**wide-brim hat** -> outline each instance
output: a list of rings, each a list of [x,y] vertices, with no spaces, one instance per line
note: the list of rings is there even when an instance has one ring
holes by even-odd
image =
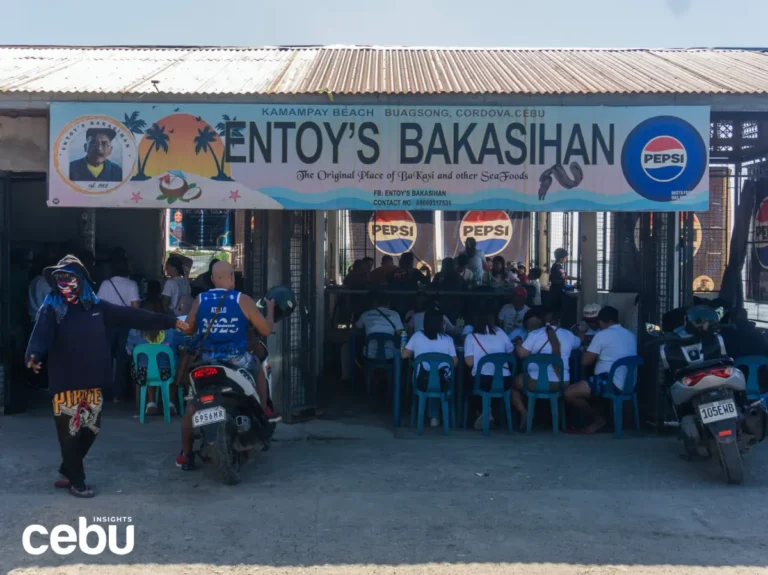
[[[58,271],[65,271],[77,274],[86,279],[89,283],[93,284],[93,281],[90,276],[88,271],[79,259],[72,255],[68,255],[63,258],[54,266],[44,268],[43,272],[43,276],[45,280],[52,288],[55,287],[55,283],[52,276]]]

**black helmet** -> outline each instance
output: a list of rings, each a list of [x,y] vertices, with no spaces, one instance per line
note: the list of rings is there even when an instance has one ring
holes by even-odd
[[[274,321],[277,322],[291,315],[296,307],[296,296],[292,289],[286,285],[278,285],[268,290],[264,297],[257,302],[257,306],[261,309],[266,309],[266,301],[271,299],[275,301]]]
[[[716,311],[710,307],[702,305],[689,307],[685,314],[685,329],[688,334],[693,335],[702,335],[716,332],[720,319]]]

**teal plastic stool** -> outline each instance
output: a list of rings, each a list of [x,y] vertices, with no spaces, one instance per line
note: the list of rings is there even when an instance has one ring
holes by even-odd
[[[147,388],[150,386],[159,387],[161,391],[165,423],[170,423],[170,387],[173,383],[176,370],[175,358],[171,347],[159,344],[143,344],[135,347],[133,353],[134,368],[138,373],[138,357],[144,354],[147,358],[147,380],[146,385],[141,386],[140,399],[140,423],[144,423],[146,404]],[[165,381],[161,380],[158,362],[158,355],[165,355],[169,358],[170,364],[171,377]],[[180,386],[178,390],[179,408],[180,415],[184,415],[184,404],[183,391]]]
[[[523,363],[524,384],[523,391],[528,398],[528,415],[526,425],[526,433],[531,434],[533,424],[535,403],[536,399],[549,399],[551,406],[552,425],[554,434],[558,434],[560,421],[565,428],[565,416],[564,405],[561,413],[558,407],[562,394],[563,386],[561,385],[558,391],[551,392],[548,371],[548,366],[558,367],[560,375],[564,374],[563,360],[560,356],[552,354],[535,354],[526,358]],[[535,391],[530,391],[525,380],[528,373],[528,366],[534,363],[539,368]]]

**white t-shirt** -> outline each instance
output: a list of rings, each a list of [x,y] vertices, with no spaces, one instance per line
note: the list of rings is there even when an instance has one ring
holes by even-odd
[[[438,334],[437,340],[431,340],[421,331],[415,332],[406,345],[406,349],[413,352],[414,357],[427,353],[441,353],[446,354],[452,357],[456,357],[456,351],[453,339],[445,334]],[[423,362],[420,366],[429,371],[429,364]],[[438,367],[443,367],[443,363]]]
[[[474,255],[468,258],[467,269],[471,271],[479,282],[481,280],[484,272],[483,265],[486,257],[484,253],[480,250],[476,250]]]
[[[514,330],[518,328],[523,328],[523,320],[529,309],[525,304],[520,310],[516,310],[513,304],[506,304],[500,310],[498,318],[505,332],[509,334]]]
[[[48,294],[51,292],[51,287],[42,275],[39,275],[31,280],[28,292],[28,311],[30,318],[33,322],[35,321],[39,310]]]
[[[620,325],[616,324],[606,329],[598,331],[586,351],[599,355],[595,368],[595,374],[608,373],[615,362],[623,358],[637,355],[637,342],[634,334]],[[623,390],[626,374],[626,368],[620,368],[615,372],[614,383],[618,389]]]
[[[467,266],[462,273],[460,271],[460,275],[464,281],[469,282],[473,280],[474,276],[473,272]]]
[[[560,355],[563,362],[564,372],[562,378],[558,378],[552,366],[548,366],[548,375],[550,383],[559,381],[570,382],[569,360],[572,351],[581,345],[580,339],[571,332],[562,328],[558,328],[555,333],[560,343],[561,351]],[[548,340],[546,328],[541,328],[531,332],[522,344],[524,348],[532,354],[552,354],[552,347]],[[537,379],[539,375],[539,366],[533,364],[528,366],[528,373],[531,378]]]
[[[417,312],[412,315],[408,323],[408,327],[411,332],[416,332],[423,331],[424,325],[425,312]],[[454,326],[446,316],[443,316],[443,326],[444,332],[449,333],[454,331]]]
[[[132,302],[140,302],[139,290],[138,285],[134,281],[124,277],[116,276],[107,281],[102,282],[97,294],[98,298],[118,306],[131,306]]]
[[[387,308],[378,308],[373,310],[368,310],[361,315],[356,324],[357,328],[364,328],[366,335],[377,333],[392,334],[394,336],[396,331],[404,330],[399,314],[395,311]],[[368,358],[375,358],[377,351],[376,342],[372,342],[367,351]],[[387,345],[385,351],[385,356],[388,360],[394,357],[394,347]]]
[[[467,336],[465,340],[465,357],[473,357],[474,359],[472,370],[473,377],[477,374],[477,367],[480,361],[486,354],[503,353],[511,353],[514,347],[508,337],[501,328],[497,328],[495,334],[486,333],[482,334],[473,333]],[[491,364],[487,364],[483,366],[482,375],[493,375],[495,367]],[[509,369],[505,364],[504,369],[504,378],[511,375]]]
[[[191,297],[191,289],[187,280],[183,277],[175,277],[166,280],[162,295],[169,297],[170,301],[169,309],[178,315],[181,310],[180,305],[182,298],[187,297]]]
[[[534,279],[529,281],[529,285],[535,286],[535,292],[533,298],[533,306],[542,306],[540,279]]]

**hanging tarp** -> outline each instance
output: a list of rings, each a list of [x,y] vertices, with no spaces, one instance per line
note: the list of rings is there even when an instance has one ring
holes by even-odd
[[[467,212],[443,212],[443,234],[444,248],[443,252],[445,257],[455,257],[465,249],[465,242],[468,237],[474,237],[477,243],[477,248],[489,256],[501,255],[508,262],[518,262],[527,265],[529,252],[530,230],[530,214],[517,212],[495,211],[471,211]]]
[[[360,259],[366,256],[374,258],[376,266],[380,265],[382,255],[392,255],[396,263],[399,256],[406,252],[412,252],[416,259],[416,265],[420,268],[425,265],[434,272],[435,251],[434,246],[434,212],[384,211],[351,211],[350,216],[350,251],[353,259]]]
[[[207,208],[428,211],[442,210],[573,211],[705,211],[708,206],[708,161],[710,110],[707,106],[632,107],[560,106],[552,107],[477,106],[309,105],[194,103],[53,102],[50,109],[49,205],[70,207]]]

